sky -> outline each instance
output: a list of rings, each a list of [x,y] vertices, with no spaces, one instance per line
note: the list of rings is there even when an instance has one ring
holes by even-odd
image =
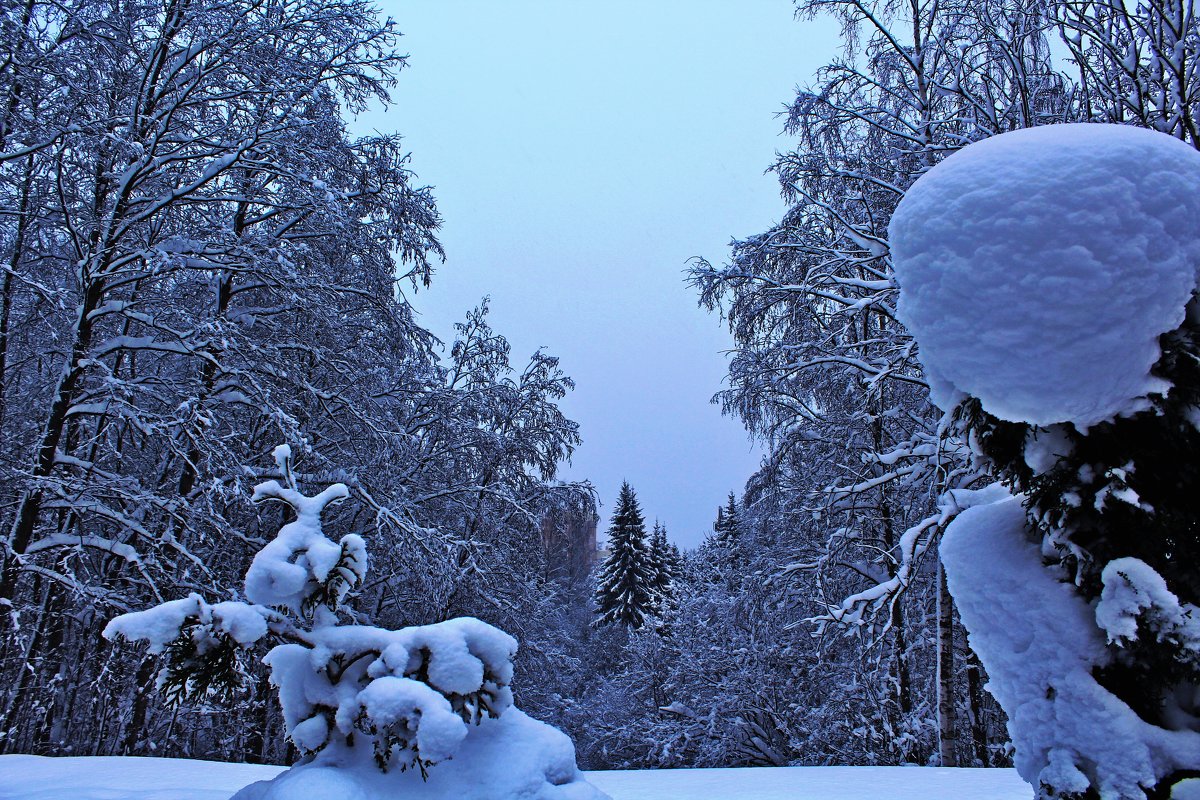
[[[604,0],[387,0],[379,5],[404,34],[400,48],[410,56],[388,110],[361,116],[355,128],[404,134],[420,184],[432,185],[445,223],[440,237],[448,256],[429,289],[409,296],[426,326],[449,344],[455,324],[487,294],[492,328],[509,339],[518,369],[538,347],[556,356],[578,386],[561,406],[581,427],[582,444],[560,478],[591,480],[599,493],[602,534],[623,479],[633,485],[648,523],[660,519],[678,544],[692,548],[709,533],[716,508],[756,470],[761,455],[736,420],[709,402],[723,384],[731,338],[718,315],[699,309],[684,274],[692,256],[723,264],[731,239],[764,231],[785,211],[774,178],[764,174],[777,150],[788,149],[778,112],[837,50],[837,27],[830,20],[796,21],[788,0]]]

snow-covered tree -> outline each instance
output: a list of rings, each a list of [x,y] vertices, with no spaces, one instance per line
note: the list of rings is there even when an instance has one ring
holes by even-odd
[[[609,552],[599,571],[594,597],[599,626],[617,624],[634,629],[640,628],[656,608],[656,584],[658,574],[654,564],[651,544],[647,539],[643,516],[634,490],[627,482],[623,482],[607,534]]]
[[[649,549],[650,569],[653,576],[653,589],[655,614],[661,617],[669,614],[675,606],[677,597],[677,583],[682,569],[682,557],[676,545],[668,540],[666,526],[656,520],[649,537]]]
[[[717,517],[714,523],[712,539],[715,544],[731,550],[736,547],[741,536],[741,525],[738,506],[734,493],[730,491],[726,506],[718,508]]]
[[[0,206],[20,211],[0,218],[0,541],[0,751],[145,753],[161,737],[175,754],[276,761],[285,757],[264,669],[251,662],[245,700],[228,711],[220,731],[212,714],[175,715],[149,690],[155,662],[114,650],[95,635],[98,618],[202,589],[223,597],[237,590],[246,563],[278,522],[253,512],[249,489],[275,470],[263,453],[285,440],[302,461],[305,484],[343,483],[350,495],[328,514],[378,543],[367,601],[380,623],[397,626],[479,614],[534,643],[562,639],[552,626],[558,598],[544,579],[538,523],[548,507],[591,501],[590,486],[555,481],[555,469],[578,442],[578,429],[557,407],[572,383],[549,353],[511,363],[507,343],[476,310],[443,361],[436,338],[417,324],[405,290],[427,285],[440,252],[432,193],[414,179],[398,135],[351,137],[344,120],[369,102],[384,101],[404,60],[394,49],[399,33],[366,2],[31,2],[0,9]]]
[[[988,478],[948,419],[927,401],[928,387],[911,334],[895,315],[897,296],[887,230],[892,211],[916,179],[966,144],[1004,132],[1072,120],[1111,121],[1153,127],[1194,145],[1199,96],[1192,44],[1200,31],[1189,0],[1124,3],[1004,0],[896,3],[855,0],[806,0],[796,4],[802,17],[830,13],[844,24],[846,54],[822,69],[794,99],[785,129],[796,141],[772,166],[790,208],[778,225],[737,242],[724,268],[700,262],[692,273],[703,305],[723,313],[735,338],[727,389],[717,395],[726,413],[736,414],[765,445],[765,463],[746,491],[770,497],[768,526],[788,533],[787,553],[771,571],[791,582],[791,608],[827,633],[840,630],[858,641],[876,670],[882,738],[898,744],[895,758],[922,760],[937,747],[940,764],[984,760],[991,737],[976,699],[981,678],[974,655],[962,648],[952,605],[930,560],[950,517],[935,502],[946,488],[979,486]],[[955,695],[966,701],[971,738],[955,734]],[[928,737],[934,733],[959,747],[943,748]],[[929,645],[939,645],[937,679]],[[936,693],[937,726],[931,724]]]
[[[1191,456],[1200,445],[1195,409],[1200,406],[1200,331],[1196,315],[1200,235],[1192,221],[1200,216],[1200,153],[1175,138],[1129,126],[1067,125],[1013,132],[973,145],[934,168],[912,188],[892,219],[890,232],[901,295],[898,311],[920,342],[922,362],[934,385],[934,397],[974,445],[980,464],[995,471],[1015,496],[996,485],[981,493],[951,493],[947,505],[970,506],[947,530],[942,559],[974,646],[989,671],[992,691],[1008,712],[1019,772],[1044,798],[1167,798],[1180,780],[1200,777],[1200,586],[1194,566],[1200,547],[1195,531],[1200,507],[1200,475]]]
[[[778,226],[735,243],[729,264],[719,269],[701,261],[692,274],[703,304],[724,314],[735,339],[727,390],[717,395],[727,413],[737,414],[766,447],[764,466],[752,482],[775,494],[781,518],[768,524],[794,529],[793,557],[775,568],[793,583],[794,605],[819,626],[857,638],[875,667],[882,701],[878,722],[882,739],[896,743],[895,760],[926,759],[929,673],[919,669],[923,643],[936,640],[913,628],[933,616],[929,583],[913,579],[940,531],[929,520],[940,485],[958,485],[976,477],[964,467],[958,443],[939,439],[940,412],[930,406],[912,338],[894,316],[896,293],[887,246],[887,219],[909,185],[947,153],[996,131],[1053,119],[1063,106],[1044,43],[1048,20],[994,3],[920,2],[901,4],[853,0],[816,0],[796,4],[802,15],[832,13],[846,25],[846,56],[819,71],[816,84],[797,94],[785,128],[798,142],[772,166],[790,208]]]
[[[103,631],[106,637],[145,641],[166,659],[157,684],[175,702],[233,696],[244,678],[243,652],[265,640],[278,642],[264,658],[279,696],[290,739],[305,757],[301,765],[262,787],[250,787],[238,796],[279,799],[305,796],[305,780],[328,784],[311,771],[329,767],[347,784],[381,785],[365,769],[416,771],[426,780],[436,764],[460,777],[437,782],[442,797],[458,796],[464,786],[486,779],[497,797],[513,796],[532,779],[547,796],[600,796],[585,783],[561,734],[523,716],[513,706],[510,685],[517,643],[511,636],[474,618],[458,618],[427,626],[389,630],[362,624],[340,624],[348,594],[361,586],[367,574],[367,553],[363,537],[350,532],[334,543],[323,533],[322,512],[350,495],[346,486],[337,483],[310,497],[299,491],[289,449],[285,444],[274,451],[280,477],[257,485],[253,499],[280,501],[294,517],[255,556],[245,576],[244,601],[207,602],[199,593],[114,618]],[[385,783],[387,797],[404,790],[404,777]]]

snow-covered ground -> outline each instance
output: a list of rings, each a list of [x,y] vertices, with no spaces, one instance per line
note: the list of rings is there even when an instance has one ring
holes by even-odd
[[[586,773],[589,781],[616,800],[884,800],[1028,800],[1032,791],[1013,770],[870,767],[795,767],[785,768],[713,769],[638,771],[603,771]],[[281,768],[178,759],[81,757],[63,758],[12,755],[0,757],[0,800],[225,800],[245,784],[273,777]]]

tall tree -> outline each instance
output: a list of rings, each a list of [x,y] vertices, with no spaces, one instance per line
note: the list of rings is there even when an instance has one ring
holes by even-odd
[[[657,574],[653,564],[651,547],[647,539],[643,516],[634,490],[627,482],[623,482],[607,534],[609,554],[600,569],[595,594],[596,613],[600,616],[596,624],[605,625],[619,624],[630,629],[640,629],[655,609]]]
[[[713,539],[719,545],[726,548],[732,548],[736,546],[740,538],[741,532],[741,526],[738,507],[735,495],[731,490],[729,494],[726,506],[718,509],[717,518],[713,526]]]
[[[668,540],[666,526],[656,521],[653,527],[649,542],[649,548],[655,600],[655,610],[658,615],[666,614],[675,606],[676,596],[676,583],[681,571],[681,555],[675,545]]]
[[[930,747],[928,692],[933,680],[923,620],[952,618],[931,613],[936,593],[918,566],[933,553],[942,527],[933,500],[947,487],[967,484],[982,476],[966,462],[962,440],[942,437],[941,414],[927,402],[927,388],[911,337],[895,317],[896,289],[889,256],[886,225],[896,204],[916,178],[962,145],[1000,131],[1063,120],[1073,112],[1064,78],[1053,71],[1047,37],[1053,26],[1042,5],[1021,0],[877,2],[869,0],[804,0],[796,4],[801,15],[832,14],[844,25],[846,51],[794,99],[785,128],[798,142],[772,166],[790,208],[778,226],[735,243],[729,264],[720,269],[701,262],[692,273],[703,304],[723,312],[737,343],[729,366],[729,389],[718,395],[726,412],[736,414],[768,448],[764,466],[752,482],[775,497],[773,526],[790,526],[796,533],[780,575],[792,584],[795,606],[823,630],[838,630],[859,641],[874,666],[882,739],[895,743],[894,759],[925,761]]]
[[[433,194],[416,182],[398,136],[351,137],[344,116],[386,96],[405,60],[393,49],[399,33],[365,1],[337,0],[297,3],[32,0],[4,6],[0,37],[0,415],[0,750],[142,753],[169,731],[169,753],[276,760],[286,755],[271,742],[281,723],[258,667],[228,734],[207,715],[177,718],[149,691],[155,665],[109,648],[97,635],[96,618],[195,591],[214,602],[235,592],[246,561],[281,522],[254,514],[247,487],[278,475],[261,454],[282,441],[292,446],[308,483],[345,483],[350,497],[329,514],[329,525],[372,541],[376,569],[361,606],[386,624],[409,624],[461,612],[509,625],[534,645],[555,615],[557,595],[544,581],[538,521],[555,504],[591,504],[590,486],[555,481],[555,471],[578,442],[578,429],[556,406],[572,385],[554,357],[540,352],[514,369],[506,342],[476,309],[444,362],[436,338],[418,325],[404,290],[427,286],[440,253]]]

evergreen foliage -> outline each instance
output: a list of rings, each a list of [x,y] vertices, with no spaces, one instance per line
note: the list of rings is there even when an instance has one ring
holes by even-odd
[[[660,578],[635,492],[628,482],[623,482],[608,532],[608,544],[609,554],[601,568],[595,594],[595,602],[599,625],[619,624],[632,629],[640,629],[656,607],[656,586]]]
[[[1090,603],[1115,588],[1106,566],[1119,559],[1135,559],[1150,567],[1184,608],[1200,606],[1200,575],[1195,566],[1200,556],[1200,472],[1195,457],[1200,448],[1194,413],[1200,402],[1200,333],[1194,300],[1183,326],[1161,337],[1162,356],[1152,371],[1172,386],[1165,396],[1151,396],[1151,408],[1080,430],[1068,422],[1047,427],[1002,421],[987,413],[977,399],[968,399],[957,410],[956,420],[963,435],[973,435],[985,459],[1007,485],[1024,496],[1030,527],[1042,537],[1044,551],[1066,580]],[[1169,630],[1162,624],[1168,611],[1149,593],[1137,621],[1137,635],[1111,641],[1112,662],[1096,674],[1097,680],[1147,721],[1167,729],[1177,729],[1180,720],[1200,718],[1200,707],[1193,695],[1200,679],[1196,634]],[[1053,452],[1052,463],[1045,463],[1045,452]],[[1146,592],[1132,583],[1134,592]]]
[[[676,584],[682,569],[682,557],[677,547],[668,541],[666,526],[656,521],[651,533],[649,550],[650,554],[656,615],[660,617],[669,615],[676,605]]]
[[[732,550],[739,543],[742,531],[738,506],[734,493],[730,491],[726,506],[718,509],[717,517],[713,527],[713,540],[718,546]]]

